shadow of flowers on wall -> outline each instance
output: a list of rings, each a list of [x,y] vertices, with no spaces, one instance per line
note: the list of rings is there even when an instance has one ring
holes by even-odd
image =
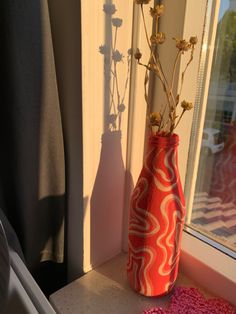
[[[121,18],[115,17],[111,17],[117,12],[116,8],[114,4],[104,4],[103,9],[106,16],[106,43],[99,47],[99,52],[103,55],[104,59],[104,68],[105,90],[105,111],[106,117],[105,126],[105,130],[121,130],[121,125],[122,115],[126,108],[125,104],[125,100],[128,87],[130,73],[131,59],[131,49],[128,50],[126,56],[119,50],[117,46],[117,42],[119,30],[122,27],[123,21]],[[118,72],[118,66],[126,67],[127,72],[125,77],[119,77]]]
[[[97,266],[121,251],[122,245],[123,223],[124,190],[126,173],[122,155],[122,147],[121,143],[122,137],[122,131],[125,127],[125,122],[123,118],[126,108],[131,62],[131,50],[129,49],[125,55],[118,46],[118,36],[120,35],[123,22],[121,18],[115,16],[117,11],[115,6],[111,1],[107,0],[103,7],[105,27],[105,43],[99,47],[99,53],[103,56],[104,64],[104,125],[101,143],[101,154],[92,194],[91,199],[91,209],[90,260],[93,267]]]

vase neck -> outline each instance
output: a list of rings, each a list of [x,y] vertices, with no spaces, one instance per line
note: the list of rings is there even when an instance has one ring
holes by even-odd
[[[158,134],[156,135],[150,135],[149,138],[149,145],[154,146],[155,146],[158,148],[173,148],[178,146],[179,144],[179,137],[177,134],[173,134],[170,136],[163,136]]]

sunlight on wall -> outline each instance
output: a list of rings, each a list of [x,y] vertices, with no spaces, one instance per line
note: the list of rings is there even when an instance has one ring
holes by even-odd
[[[84,180],[84,195],[88,198],[84,207],[84,267],[85,271],[104,262],[121,251],[122,243],[122,228],[125,170],[127,137],[129,82],[126,82],[128,67],[128,51],[131,45],[133,2],[127,3],[100,0],[95,2],[82,1],[82,50],[83,110],[83,138]]]

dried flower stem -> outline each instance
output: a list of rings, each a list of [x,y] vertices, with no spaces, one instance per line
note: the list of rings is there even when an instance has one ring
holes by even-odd
[[[159,55],[156,49],[156,53],[157,57],[156,59],[158,63],[160,70],[160,71],[162,74],[164,80],[168,87],[168,82],[165,75],[162,65],[160,61]],[[159,24],[158,26],[159,20],[159,16],[157,16],[155,21],[156,25],[155,29],[156,31],[156,37],[157,35],[159,30],[158,28]],[[154,56],[155,58],[155,55]]]
[[[185,111],[187,110],[183,109],[181,114],[177,122],[174,127],[174,129],[177,127],[180,122],[182,118],[184,113],[185,113]]]
[[[178,95],[177,101],[176,102],[174,111],[174,115],[176,115],[176,108],[179,102],[179,99],[181,95],[184,82],[185,74],[187,70],[188,66],[189,66],[193,59],[194,46],[192,46],[190,58],[185,67],[184,71],[182,73],[181,78],[181,82],[180,91]],[[177,127],[181,120],[186,110],[184,108],[177,122],[173,121],[172,126],[171,124],[171,129],[170,133],[172,134],[174,130]],[[176,64],[178,59],[178,54],[182,53],[179,51],[176,58]],[[173,84],[173,79],[172,82]],[[172,85],[172,87],[171,90],[173,87]]]
[[[160,125],[158,131],[161,131],[159,130],[164,129],[164,122],[163,124],[164,120],[164,117],[167,109],[167,105],[165,105],[164,108],[164,110],[161,114],[161,120]]]
[[[147,42],[150,49],[152,51],[151,45],[149,39],[147,31],[146,23],[144,14],[143,5],[142,3],[141,5],[141,9],[142,19],[144,24],[144,28]]]
[[[149,39],[148,35],[147,30],[146,22],[143,9],[143,5],[141,3],[141,9],[142,17],[144,25],[145,34],[148,45],[150,50],[150,54],[149,63],[149,65],[152,59],[158,69],[158,73],[156,73],[159,78],[164,86],[165,86],[165,80],[163,80],[163,72],[159,65],[157,61],[151,45]],[[162,77],[161,75],[162,73]]]
[[[170,117],[163,126],[163,128],[164,132],[166,128],[169,124],[171,120]]]
[[[171,86],[171,90],[173,90],[174,80],[175,77],[177,64],[181,55],[181,51],[179,50],[176,56],[176,58],[174,64],[172,73]]]
[[[181,80],[181,84],[180,88],[179,97],[181,96],[183,86],[185,74],[187,70],[188,67],[193,60],[194,46],[192,46],[192,48],[190,58],[187,64],[186,65],[186,66],[183,72],[182,71]]]
[[[158,33],[158,28],[159,24],[158,26],[159,18],[158,16],[155,21],[156,25],[155,26],[156,32],[156,36]]]
[[[144,96],[147,106],[148,110],[146,111],[149,111],[149,106],[150,108],[149,104],[148,97],[147,85],[149,81],[149,78],[148,71],[146,68],[144,83]]]
[[[161,112],[151,113],[150,118],[150,126],[152,131],[156,130],[161,133],[170,136],[181,121],[183,115],[186,110],[191,110],[193,106],[192,102],[184,101],[181,102],[181,106],[183,110],[179,118],[177,115],[176,111],[180,100],[186,71],[193,59],[194,48],[197,42],[197,37],[190,37],[189,41],[182,39],[172,38],[175,40],[178,51],[175,58],[172,71],[170,78],[170,82],[167,78],[163,69],[157,49],[157,45],[163,44],[166,38],[165,33],[159,31],[158,26],[159,18],[163,13],[164,5],[155,5],[154,8],[150,8],[150,13],[153,18],[154,23],[154,32],[149,39],[147,28],[144,12],[143,5],[149,3],[149,1],[136,0],[136,3],[141,6],[141,12],[144,28],[145,35],[150,52],[150,55],[147,64],[140,62],[142,55],[138,48],[135,57],[138,61],[139,65],[145,67],[144,90],[144,94],[145,100],[149,110],[148,89],[148,85],[150,73],[153,73],[161,82],[167,101],[163,109],[161,107]],[[177,66],[180,60],[181,55],[190,50],[191,48],[191,53],[189,61],[187,63],[181,76],[180,91],[175,95],[173,90],[176,77]]]
[[[164,73],[158,54],[157,55],[157,59],[154,53],[148,37],[146,22],[144,14],[143,6],[141,3],[141,9],[142,17],[144,25],[145,35],[150,51],[149,65],[152,59],[157,68],[157,71],[154,72],[155,74],[160,80],[162,84],[164,91],[166,95],[169,108],[171,109],[172,105],[170,99],[172,100],[173,104],[175,104],[175,99],[173,95],[172,88],[170,88],[167,80]],[[156,35],[158,32],[158,17],[156,20]],[[148,104],[146,92],[145,93],[145,97],[147,104]],[[145,64],[144,66],[149,70],[150,70]]]

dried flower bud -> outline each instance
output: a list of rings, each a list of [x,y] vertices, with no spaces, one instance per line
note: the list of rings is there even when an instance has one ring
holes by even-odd
[[[160,44],[164,43],[166,38],[165,33],[161,32],[158,32],[156,36],[157,42],[159,44]]]
[[[190,102],[188,102],[184,100],[181,102],[181,108],[182,106],[183,110],[191,110],[193,108],[193,104]]]
[[[161,114],[158,112],[153,112],[155,113],[151,113],[150,118],[150,125],[153,126],[159,126],[161,121]]]
[[[195,37],[192,36],[192,38],[191,36],[189,41],[192,45],[196,45],[198,41],[198,39],[195,35]]]
[[[179,102],[180,97],[179,93],[176,97],[176,104],[180,103]]]
[[[135,0],[136,5],[137,4],[142,4],[140,5],[144,4],[147,4],[151,1],[149,0]]]
[[[113,18],[112,21],[113,26],[119,28],[117,27],[121,27],[123,20],[119,18]]]
[[[156,7],[157,15],[160,16],[164,13],[164,6],[162,3],[161,5],[157,5]]]
[[[140,58],[141,60],[142,54],[138,48],[137,48],[135,53],[134,54],[135,60],[136,58],[139,62]]]
[[[152,35],[150,38],[150,41],[152,45],[160,44],[164,43],[164,42],[166,38],[165,33],[161,32],[157,33],[156,35]]]
[[[157,5],[153,8],[150,8],[150,13],[153,18],[157,18],[161,16],[163,14],[164,10],[164,5]]]
[[[153,45],[157,44],[157,39],[156,35],[151,35],[150,40],[151,44]]]
[[[154,18],[156,18],[157,17],[155,8],[150,8],[150,15]]]
[[[173,38],[176,42],[176,46],[180,51],[185,52],[183,51],[187,51],[191,48],[191,44],[187,41],[183,39],[179,39]]]

